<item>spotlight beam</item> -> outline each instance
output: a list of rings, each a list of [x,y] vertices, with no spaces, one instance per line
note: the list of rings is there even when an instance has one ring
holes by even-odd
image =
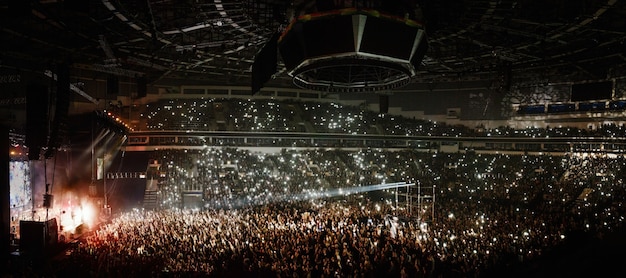
[[[107,130],[100,130],[100,131],[96,138],[93,140],[92,141],[89,147],[90,148],[86,148],[83,153],[79,156],[79,161],[83,161],[90,153],[95,147],[96,145],[100,143],[100,141],[111,131]]]
[[[414,186],[415,183],[396,182],[394,183],[388,183],[363,186],[356,186],[345,188],[335,188],[324,191],[318,191],[302,193],[291,195],[282,195],[271,198],[268,198],[261,202],[263,204],[275,203],[283,201],[298,200],[312,200],[322,198],[328,198],[340,196],[345,196],[360,193],[390,189],[410,186]],[[256,202],[250,202],[250,197],[244,197],[235,199],[230,202],[231,207],[240,207],[250,203],[259,204]],[[211,207],[207,203],[206,207]]]
[[[357,186],[346,188],[337,188],[326,191],[320,192],[306,193],[300,194],[298,199],[308,200],[313,199],[320,197],[330,197],[345,196],[354,194],[374,191],[378,191],[388,189],[403,187],[415,185],[413,182],[409,184],[402,182],[398,182],[394,183],[390,183],[373,185],[361,186]]]

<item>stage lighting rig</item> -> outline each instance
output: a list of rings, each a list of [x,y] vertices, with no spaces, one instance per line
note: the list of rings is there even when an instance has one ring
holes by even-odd
[[[93,116],[94,114],[94,119],[99,126],[104,129],[107,129],[121,136],[127,135],[131,131],[127,124],[125,124],[117,117],[105,111],[94,111]]]

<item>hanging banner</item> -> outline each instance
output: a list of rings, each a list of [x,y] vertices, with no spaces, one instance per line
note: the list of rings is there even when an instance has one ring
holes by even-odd
[[[104,159],[102,158],[97,158],[96,164],[96,168],[97,178],[99,180],[103,179],[104,175]]]

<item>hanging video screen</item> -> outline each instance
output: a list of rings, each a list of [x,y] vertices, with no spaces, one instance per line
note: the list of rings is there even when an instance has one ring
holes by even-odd
[[[9,161],[10,197],[10,209],[28,208],[31,206],[32,198],[32,189],[30,179],[30,167],[27,161]]]

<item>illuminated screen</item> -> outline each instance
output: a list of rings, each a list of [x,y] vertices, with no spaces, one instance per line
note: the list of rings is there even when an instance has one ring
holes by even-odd
[[[32,192],[30,178],[30,169],[29,165],[27,161],[9,161],[10,195],[10,208],[19,208],[30,207],[32,199]]]

